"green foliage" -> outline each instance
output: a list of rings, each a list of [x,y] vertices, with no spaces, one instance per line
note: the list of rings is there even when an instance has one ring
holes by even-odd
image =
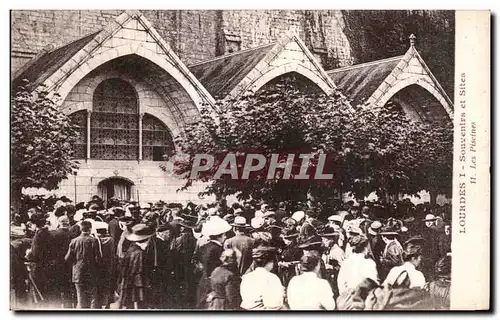
[[[230,175],[223,175],[220,180],[213,181],[203,194],[214,194],[220,196],[235,194],[242,199],[250,198],[280,201],[287,200],[304,200],[307,194],[332,197],[335,191],[350,192],[360,199],[374,191],[381,196],[400,193],[415,194],[423,189],[447,193],[451,184],[452,149],[452,127],[436,124],[430,125],[408,119],[401,108],[390,103],[380,110],[371,106],[352,108],[338,91],[330,97],[322,94],[305,94],[288,84],[281,83],[256,94],[243,97],[235,101],[218,102],[222,111],[215,120],[207,108],[201,111],[201,121],[188,127],[183,136],[177,137],[176,142],[181,152],[188,155],[189,160],[181,165],[181,172],[190,172],[195,154],[200,153],[215,155],[228,152],[241,153],[257,152],[270,158],[272,153],[313,153],[316,157],[321,153],[327,153],[327,168],[334,166],[333,179],[319,183],[315,181],[268,180],[265,174],[249,180],[231,180]],[[213,176],[218,167],[216,163],[209,176]],[[207,175],[199,179],[206,182],[211,181]],[[185,188],[189,187],[193,181],[187,180]],[[309,168],[313,168],[317,165],[313,160]]]
[[[77,135],[70,122],[69,118],[57,109],[54,102],[45,91],[33,93],[26,90],[27,82],[18,87],[11,100],[11,188],[18,191],[25,187],[45,188],[49,190],[56,189],[57,185],[77,168],[77,163],[71,160],[73,152],[72,145]]]

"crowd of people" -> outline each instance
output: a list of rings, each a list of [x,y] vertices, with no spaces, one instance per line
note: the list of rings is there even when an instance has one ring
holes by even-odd
[[[11,295],[14,309],[47,308],[74,308],[251,310],[355,310],[450,309],[451,255],[450,205],[414,204],[407,199],[390,203],[382,201],[338,202],[331,205],[315,203],[272,203],[248,201],[228,205],[224,200],[208,205],[166,203],[162,202],[142,204],[114,199],[105,202],[95,195],[90,202],[74,204],[64,196],[50,208],[35,205],[11,214]]]

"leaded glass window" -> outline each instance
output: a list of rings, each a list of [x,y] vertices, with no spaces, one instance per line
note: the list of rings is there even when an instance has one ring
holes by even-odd
[[[164,155],[172,155],[173,151],[174,151],[172,138],[166,126],[158,119],[150,115],[146,114],[143,118],[142,126],[142,136],[143,134],[142,143],[142,155],[144,160],[162,161]]]
[[[87,140],[86,136],[87,128],[87,114],[86,110],[82,110],[74,113],[70,115],[70,119],[74,127],[78,134],[75,142],[73,145],[74,155],[72,156],[76,159],[86,159],[86,144]]]
[[[91,144],[90,157],[96,159],[123,160],[134,160],[138,159],[139,141],[138,137],[139,125],[138,103],[136,93],[133,87],[128,83],[120,79],[108,79],[99,84],[94,93],[93,102],[93,111],[91,115]]]
[[[172,155],[174,151],[173,139],[167,127],[159,119],[146,113],[142,118],[142,146],[139,137],[140,130],[139,126],[138,99],[134,88],[128,83],[119,79],[110,79],[104,81],[96,88],[93,99],[93,110],[90,114],[90,159],[117,160],[139,160],[139,149],[142,148],[142,160],[159,161],[164,160],[164,155]],[[74,113],[70,117],[79,135],[74,147],[76,159],[87,159],[87,131],[88,111],[84,110]]]

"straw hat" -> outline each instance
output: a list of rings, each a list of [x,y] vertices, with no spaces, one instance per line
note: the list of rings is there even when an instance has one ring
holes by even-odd
[[[221,218],[217,216],[212,216],[211,219],[206,222],[205,223],[202,228],[202,234],[205,236],[213,236],[220,235],[231,230],[231,226],[228,222]]]
[[[131,231],[133,231],[131,233],[127,233],[125,236],[126,239],[133,242],[136,242],[145,240],[149,238],[155,234],[155,229],[151,228],[144,224],[138,224],[134,226],[133,226]]]
[[[372,222],[368,229],[368,233],[374,236],[376,236],[379,232],[379,231],[382,227],[382,223],[379,221],[375,221],[373,222]]]
[[[328,217],[328,221],[332,221],[340,223],[342,223],[343,219],[340,215],[336,214],[334,215],[332,215]]]
[[[233,221],[232,226],[237,227],[250,227],[249,223],[248,225],[245,218],[246,217],[240,216],[236,216],[234,219],[234,223]]]
[[[291,218],[295,220],[297,222],[299,222],[304,219],[305,215],[305,212],[303,211],[298,211],[294,212]]]
[[[421,220],[424,222],[431,221],[435,221],[438,219],[432,214],[427,214],[425,218],[426,219]]]
[[[265,218],[259,217],[255,217],[251,219],[251,227],[255,229],[259,229],[263,227],[266,223],[264,219]]]

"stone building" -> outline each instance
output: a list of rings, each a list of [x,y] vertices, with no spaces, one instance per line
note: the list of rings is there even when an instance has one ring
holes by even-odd
[[[246,92],[256,92],[274,79],[291,74],[330,95],[337,86],[356,104],[371,103],[382,106],[391,99],[396,100],[410,115],[425,120],[452,115],[453,104],[417,51],[413,39],[405,55],[353,66],[349,43],[341,29],[342,17],[339,11],[220,11],[12,11],[12,82],[14,87],[23,79],[29,79],[33,89],[44,83],[51,93],[59,93],[59,108],[79,125],[80,137],[75,147],[80,166],[78,173],[62,182],[56,193],[78,201],[87,201],[95,193],[106,199],[112,196],[143,201],[201,201],[196,194],[205,186],[199,184],[184,192],[175,192],[183,183],[166,174],[158,167],[164,153],[175,153],[173,139],[189,123],[197,121],[200,107],[207,104],[216,112],[215,100],[238,96]],[[335,61],[336,68],[329,70],[330,61]]]

